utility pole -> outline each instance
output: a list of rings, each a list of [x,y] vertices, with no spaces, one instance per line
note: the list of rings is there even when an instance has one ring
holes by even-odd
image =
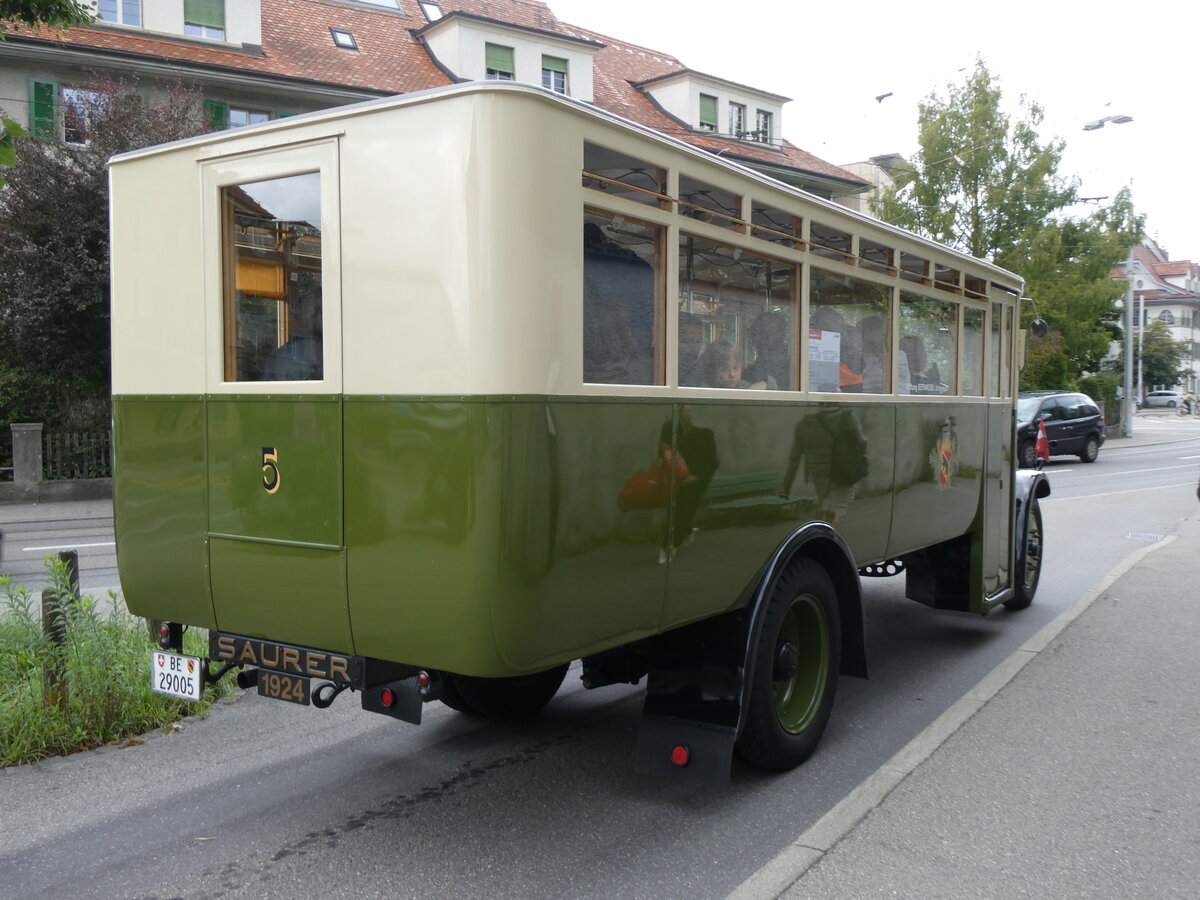
[[[1132,425],[1135,407],[1134,402],[1134,393],[1133,365],[1134,349],[1133,328],[1134,324],[1133,275],[1134,247],[1130,247],[1124,271],[1127,285],[1124,299],[1125,311],[1125,346],[1122,421],[1122,437],[1132,437],[1133,432]]]

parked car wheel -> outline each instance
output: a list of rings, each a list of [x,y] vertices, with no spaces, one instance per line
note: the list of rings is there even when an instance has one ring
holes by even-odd
[[[1023,442],[1019,450],[1018,457],[1019,466],[1023,468],[1036,468],[1038,457],[1035,443],[1031,442]]]
[[[1083,449],[1078,456],[1085,463],[1094,463],[1098,457],[1100,447],[1099,442],[1097,437],[1093,435],[1088,437]]]

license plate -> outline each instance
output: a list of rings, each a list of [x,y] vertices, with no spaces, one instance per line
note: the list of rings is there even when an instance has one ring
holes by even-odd
[[[196,701],[201,699],[204,684],[203,669],[203,662],[200,658],[154,649],[151,653],[151,688],[154,692],[170,696]]]
[[[310,705],[310,678],[303,677],[262,670],[260,670],[257,691],[259,695],[304,705]]]

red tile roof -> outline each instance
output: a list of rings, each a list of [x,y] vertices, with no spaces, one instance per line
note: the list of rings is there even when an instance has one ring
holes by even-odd
[[[137,29],[100,26],[59,31],[11,26],[10,39],[46,42],[60,47],[85,48],[195,66],[242,70],[249,73],[346,86],[373,93],[404,93],[450,84],[453,79],[435,63],[413,32],[429,24],[414,2],[407,2],[404,12],[321,0],[262,0],[262,46],[241,48],[142,32]],[[594,57],[594,102],[598,107],[711,151],[723,150],[728,157],[816,173],[855,185],[866,181],[785,141],[780,145],[756,144],[697,133],[659,108],[636,84],[687,69],[676,57],[560,22],[547,4],[535,0],[442,0],[440,5],[446,14],[456,11],[541,31],[602,42]],[[335,48],[329,31],[331,26],[352,32],[358,51]]]

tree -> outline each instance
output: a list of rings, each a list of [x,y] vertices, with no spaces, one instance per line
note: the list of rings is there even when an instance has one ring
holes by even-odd
[[[1188,351],[1188,346],[1172,339],[1167,325],[1159,320],[1155,320],[1144,326],[1140,341],[1140,360],[1135,356],[1135,365],[1140,365],[1143,384],[1173,386],[1181,383],[1188,373],[1181,365]]]
[[[1059,388],[1073,385],[1085,372],[1098,372],[1113,340],[1121,336],[1116,305],[1123,287],[1111,279],[1111,271],[1142,234],[1143,221],[1134,212],[1127,190],[1110,205],[1081,220],[1066,219],[1061,212],[1078,201],[1076,181],[1058,175],[1064,141],[1040,142],[1036,131],[1044,116],[1040,106],[1022,97],[1023,118],[1014,119],[1000,110],[1002,91],[981,59],[962,85],[950,84],[945,99],[933,94],[919,107],[919,149],[910,168],[896,176],[894,187],[884,192],[875,208],[881,218],[1016,272],[1026,280],[1026,295],[1033,298],[1051,330],[1046,342],[1030,347],[1021,386]],[[1033,315],[1032,305],[1022,311],[1026,323]]]
[[[1052,337],[1057,335],[1060,360],[1057,373],[1028,366],[1022,373],[1022,388],[1065,388],[1086,373],[1099,373],[1114,341],[1124,338],[1117,303],[1125,291],[1125,281],[1111,278],[1112,269],[1128,256],[1128,248],[1142,235],[1144,219],[1134,213],[1128,190],[1122,190],[1109,207],[1100,209],[1082,220],[1051,221],[1010,254],[1009,264],[1026,279],[1026,295],[1033,297]]]
[[[20,151],[7,185],[0,193],[0,343],[5,349],[0,366],[0,425],[19,418],[70,427],[106,425],[109,417],[109,310],[107,176],[105,163],[113,154],[203,132],[208,125],[201,94],[177,84],[160,88],[145,98],[134,83],[99,79],[62,111],[64,140],[19,139]]]
[[[1000,110],[1002,92],[981,58],[963,85],[949,84],[946,100],[932,93],[919,107],[919,149],[910,167],[896,175],[893,189],[885,191],[876,209],[881,218],[976,256],[1004,265],[1004,257],[1058,210],[1077,201],[1075,186],[1056,175],[1064,143],[1039,144],[1036,129],[1042,120],[1042,108],[1021,98],[1026,117],[1016,121]]]
[[[88,5],[77,0],[0,0],[0,41],[7,29],[5,20],[19,22],[32,28],[40,24],[61,28],[91,24],[95,18],[94,12]]]

